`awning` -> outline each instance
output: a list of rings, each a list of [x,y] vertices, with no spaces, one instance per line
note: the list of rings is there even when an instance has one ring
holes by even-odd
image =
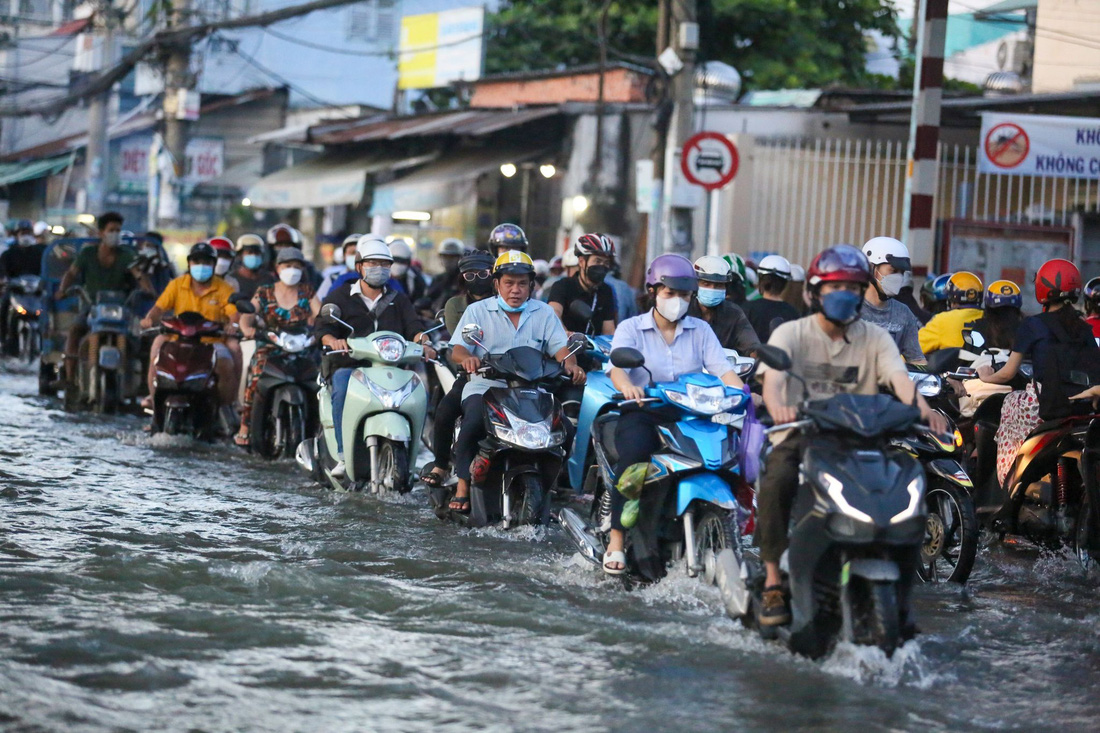
[[[350,156],[346,153],[326,153],[301,164],[289,167],[262,178],[249,188],[247,195],[254,207],[268,209],[291,209],[356,204],[363,199],[367,174],[389,170],[399,170],[428,162],[437,157],[435,153],[406,158],[387,156],[376,152]]]
[[[395,181],[374,187],[370,216],[382,216],[389,215],[396,211],[431,211],[474,199],[477,179],[482,174],[496,170],[504,163],[520,163],[547,154],[547,149],[522,151],[493,149],[489,150],[469,150],[445,157]]]
[[[35,179],[55,174],[63,170],[71,164],[72,156],[67,154],[66,156],[23,163],[8,163],[0,164],[0,187]]]

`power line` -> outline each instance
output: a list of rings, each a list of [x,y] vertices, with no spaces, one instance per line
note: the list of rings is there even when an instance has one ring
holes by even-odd
[[[255,68],[269,77],[313,102],[323,107],[333,107],[337,105],[319,98],[307,91],[295,85],[277,73],[269,69],[256,60],[255,58],[236,47],[233,52]]]

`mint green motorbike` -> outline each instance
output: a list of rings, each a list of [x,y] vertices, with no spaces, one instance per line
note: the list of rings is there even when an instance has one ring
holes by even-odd
[[[319,435],[304,441],[297,447],[296,460],[321,485],[329,484],[338,490],[365,491],[375,494],[410,491],[412,485],[413,467],[418,453],[427,405],[427,393],[421,378],[409,368],[423,360],[423,348],[394,332],[378,331],[368,336],[348,339],[348,355],[364,364],[356,368],[349,383],[341,424],[334,425],[331,379],[322,379],[319,394]],[[332,470],[337,462],[336,430],[342,430],[346,473],[344,477],[332,476]],[[322,309],[322,316],[341,323],[339,308],[331,304]]]

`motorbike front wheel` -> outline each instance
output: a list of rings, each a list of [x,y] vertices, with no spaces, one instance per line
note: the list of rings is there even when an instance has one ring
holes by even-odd
[[[541,524],[544,513],[544,508],[548,499],[547,494],[540,478],[533,474],[523,474],[515,480],[519,485],[519,492],[522,492],[522,499],[520,503],[519,524],[530,524],[537,525]]]
[[[120,401],[118,373],[108,369],[100,369],[99,374],[99,383],[97,394],[96,411],[102,414],[112,414],[116,412]]]
[[[925,537],[921,550],[921,561],[917,571],[923,582],[949,582],[965,583],[972,571],[978,544],[979,527],[971,497],[960,487],[945,481],[932,484],[926,495],[928,514]]]
[[[713,506],[706,506],[698,515],[695,521],[694,533],[695,539],[695,556],[698,562],[703,562],[708,550],[712,552],[715,557],[723,550],[727,548],[732,549],[739,563],[741,562],[741,550],[739,536],[734,517],[732,513]]]
[[[407,448],[404,444],[389,440],[381,440],[378,449],[378,467],[379,477],[371,477],[378,480],[383,492],[407,493],[410,489]]]
[[[897,588],[895,582],[874,582],[861,578],[857,581],[852,578],[851,590],[854,643],[880,647],[889,658],[898,647],[900,639],[900,624]]]
[[[1096,565],[1096,561],[1092,557],[1088,545],[1088,526],[1090,519],[1091,506],[1087,495],[1085,494],[1077,508],[1073,532],[1073,547],[1074,553],[1086,574],[1090,572]]]
[[[165,408],[163,424],[163,432],[169,435],[181,435],[184,431],[185,412],[183,408],[175,406],[170,406]]]
[[[282,455],[286,457],[294,456],[297,447],[303,440],[306,432],[304,408],[300,405],[287,404],[285,410],[283,435],[284,439]]]

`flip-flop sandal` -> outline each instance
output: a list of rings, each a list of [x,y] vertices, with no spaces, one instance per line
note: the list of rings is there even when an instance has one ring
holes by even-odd
[[[609,575],[620,575],[626,572],[626,557],[624,552],[620,551],[608,551],[604,554],[602,567],[605,573]],[[613,568],[609,567],[609,563],[619,563],[623,566],[620,568]]]
[[[435,473],[436,464],[433,462],[425,465],[420,474],[420,480],[427,486],[431,488],[441,488],[445,485],[447,477],[446,474]]]
[[[250,435],[243,435],[239,432],[233,436],[233,440],[235,444],[239,447],[246,448],[250,446]]]
[[[462,514],[468,514],[470,511],[470,501],[469,497],[456,497],[458,496],[452,498],[448,505],[450,511]],[[453,505],[458,505],[457,508]]]

